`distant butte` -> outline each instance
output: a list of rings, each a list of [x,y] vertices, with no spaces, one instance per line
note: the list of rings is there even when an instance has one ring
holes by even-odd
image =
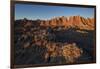
[[[53,18],[49,20],[47,20],[41,21],[40,26],[52,26],[50,27],[63,26],[68,28],[72,27],[70,28],[76,28],[90,30],[94,30],[94,24],[95,26],[94,22],[94,18],[86,18],[79,16],[72,16],[68,17],[62,16],[63,17],[59,17]]]
[[[72,28],[80,29],[87,30],[94,30],[95,28],[95,22],[94,18],[85,18],[81,16],[68,16],[70,17],[60,16],[62,17],[58,17],[52,18],[48,20],[39,20],[41,19],[33,20],[29,20],[25,18],[23,19],[21,19],[21,22],[20,20],[16,20],[16,22],[19,21],[22,23],[25,24],[25,28],[27,26],[32,26],[34,22],[34,26],[39,26],[48,27],[52,27],[52,28],[60,26],[67,29]]]

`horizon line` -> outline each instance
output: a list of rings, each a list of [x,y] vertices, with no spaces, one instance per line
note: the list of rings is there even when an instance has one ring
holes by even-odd
[[[86,19],[91,18],[91,19],[95,17],[86,17],[78,15],[74,15],[72,16],[55,16],[57,17],[54,16],[50,18],[45,19],[43,18],[44,19],[40,18],[33,19],[31,18],[25,17],[17,19],[14,20],[22,20],[26,18],[26,19],[31,20],[49,20],[57,18],[64,17],[68,18],[69,17],[78,16],[82,17]]]

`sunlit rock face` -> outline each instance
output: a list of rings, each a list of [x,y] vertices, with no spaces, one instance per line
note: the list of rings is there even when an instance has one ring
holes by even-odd
[[[82,29],[90,30],[94,30],[94,18],[86,18],[79,16],[72,16],[68,17],[62,16],[63,17],[58,17],[50,19],[51,20],[46,20],[41,22],[41,26],[49,26],[53,27],[58,26],[63,26],[68,28],[69,27],[77,28]]]

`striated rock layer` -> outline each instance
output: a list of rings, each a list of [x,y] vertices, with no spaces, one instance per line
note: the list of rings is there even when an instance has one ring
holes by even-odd
[[[93,26],[95,26],[94,21],[95,23],[94,18],[86,18],[79,16],[73,16],[67,17],[63,16],[61,17],[51,18],[53,19],[41,21],[40,26],[46,26],[44,27],[50,26],[51,27],[62,26],[66,28],[75,28],[89,30],[94,30],[95,27]]]

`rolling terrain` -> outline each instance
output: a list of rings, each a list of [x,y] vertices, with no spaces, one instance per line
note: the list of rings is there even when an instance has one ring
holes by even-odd
[[[39,20],[41,19],[33,20],[29,20],[25,18],[24,19],[16,20],[15,19],[14,26],[14,46],[15,52],[14,50],[15,56],[15,64],[18,65],[35,64],[61,64],[78,63],[87,63],[94,62],[95,60],[95,54],[94,50],[95,44],[95,22],[94,18],[86,18],[79,16],[70,16],[68,17],[63,16],[59,17],[52,18],[49,20]]]

